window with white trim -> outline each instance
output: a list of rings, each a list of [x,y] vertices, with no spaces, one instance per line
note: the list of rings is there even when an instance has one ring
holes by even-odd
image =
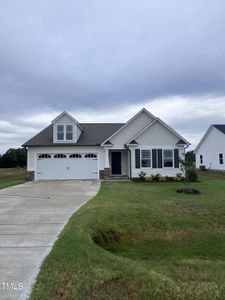
[[[66,140],[73,140],[73,125],[66,125]]]
[[[141,150],[141,167],[144,168],[151,168],[151,150]]]
[[[221,164],[225,163],[223,161],[223,153],[220,153],[219,156],[219,163]]]
[[[173,167],[173,150],[167,149],[169,150],[165,149],[167,150],[163,150],[163,167]]]
[[[200,155],[200,164],[203,164],[203,155]]]
[[[57,140],[64,140],[64,125],[57,125]]]
[[[74,137],[74,126],[70,124],[66,125],[57,125],[57,141],[72,141]]]

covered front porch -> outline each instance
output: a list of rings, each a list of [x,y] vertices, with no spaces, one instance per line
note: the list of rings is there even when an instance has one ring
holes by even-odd
[[[105,165],[104,170],[100,176],[101,179],[105,179],[124,178],[129,178],[130,176],[130,152],[126,149],[111,149],[105,148]]]

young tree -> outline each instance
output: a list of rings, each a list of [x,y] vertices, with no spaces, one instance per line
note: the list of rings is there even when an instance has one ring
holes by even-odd
[[[194,182],[198,180],[198,175],[194,165],[194,163],[193,161],[185,160],[181,160],[180,162],[181,166],[181,170],[184,174],[184,181],[186,188],[188,185],[188,187],[190,186],[190,182]]]

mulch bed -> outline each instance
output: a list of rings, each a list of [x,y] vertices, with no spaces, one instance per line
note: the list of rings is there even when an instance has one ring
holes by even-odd
[[[177,193],[192,194],[200,194],[200,192],[198,190],[189,188],[184,188],[180,189],[177,189]]]

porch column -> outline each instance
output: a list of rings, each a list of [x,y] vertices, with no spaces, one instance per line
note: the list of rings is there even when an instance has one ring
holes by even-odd
[[[107,148],[105,148],[105,167],[104,165],[105,169],[106,169],[110,168],[109,159],[109,149]]]

